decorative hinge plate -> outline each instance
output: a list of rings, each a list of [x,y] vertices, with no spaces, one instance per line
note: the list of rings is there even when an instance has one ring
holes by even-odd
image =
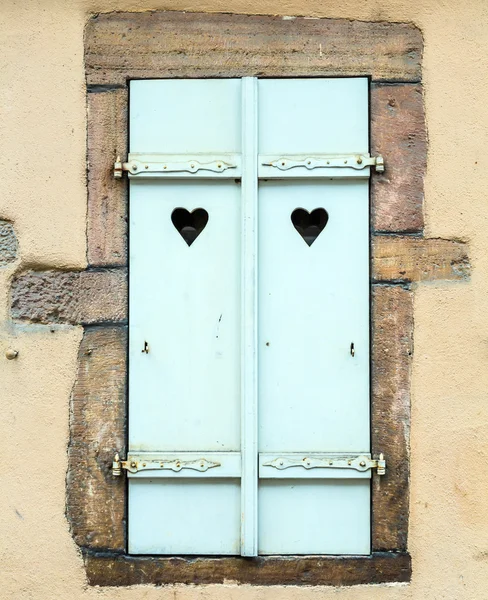
[[[136,456],[129,456],[127,460],[121,460],[119,454],[116,454],[113,460],[112,469],[113,476],[120,476],[123,469],[133,474],[143,471],[153,471],[170,470],[174,472],[178,472],[184,469],[188,469],[201,472],[205,472],[211,468],[220,467],[221,463],[207,460],[204,458],[193,460],[179,460],[181,459],[158,460],[143,458]]]
[[[362,472],[375,468],[378,475],[384,475],[386,471],[386,462],[382,453],[378,459],[374,459],[367,455],[345,456],[339,456],[335,455],[327,456],[317,456],[311,455],[302,457],[297,455],[293,456],[287,455],[278,457],[272,460],[263,463],[263,467],[272,467],[279,470],[282,470],[294,467],[300,467],[308,470],[309,469],[323,468],[328,469],[352,469]]]
[[[309,170],[320,168],[352,168],[356,170],[361,170],[371,166],[375,168],[376,172],[384,172],[385,168],[384,164],[384,160],[382,156],[373,157],[368,154],[359,154],[355,155],[346,155],[342,156],[330,155],[319,155],[304,157],[285,157],[275,158],[271,161],[268,157],[260,156],[262,166],[274,167],[282,171],[287,171],[294,168],[303,167]]]
[[[184,174],[182,173],[195,174],[202,171],[214,174],[222,173],[230,169],[238,169],[239,163],[235,156],[229,156],[221,157],[210,155],[204,155],[196,157],[177,155],[141,154],[134,153],[129,155],[127,162],[122,162],[118,156],[114,165],[114,178],[122,178],[124,172],[128,173],[130,177],[137,177],[141,178],[154,176]]]
[[[126,171],[130,178],[180,177],[217,178],[240,178],[242,157],[238,154],[230,154],[214,155],[210,154],[180,155],[145,153],[130,153],[127,162],[122,162],[119,156],[114,164],[114,177],[120,179]],[[258,155],[258,178],[307,177],[369,177],[369,167],[374,167],[375,171],[380,173],[385,171],[384,160],[382,156],[373,157],[368,154],[334,155],[301,155],[292,156],[268,155]]]

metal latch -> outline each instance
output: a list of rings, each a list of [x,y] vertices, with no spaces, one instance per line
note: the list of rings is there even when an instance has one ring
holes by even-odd
[[[299,167],[303,167],[309,170],[320,168],[352,168],[357,170],[361,170],[371,166],[375,168],[376,172],[385,172],[384,158],[380,155],[373,157],[367,154],[338,156],[334,155],[324,155],[295,158],[296,157],[283,157],[272,160],[267,160],[264,156],[259,158],[265,159],[265,162],[261,162],[262,166],[274,167],[280,170],[285,171]]]
[[[176,459],[164,460],[158,460],[143,458],[136,456],[128,456],[128,460],[121,460],[119,454],[116,452],[112,465],[112,472],[113,476],[121,476],[122,470],[126,470],[134,474],[142,471],[153,470],[169,470],[178,472],[184,469],[189,469],[201,472],[205,472],[209,469],[221,466],[220,462],[209,461],[204,458],[193,460],[182,460]]]
[[[378,459],[374,459],[366,455],[352,456],[341,456],[319,457],[313,456],[297,457],[283,456],[262,464],[263,465],[281,470],[293,467],[301,467],[305,469],[323,468],[342,469],[352,469],[362,472],[372,469],[376,469],[378,476],[385,475],[386,469],[386,461],[383,454],[380,454]]]

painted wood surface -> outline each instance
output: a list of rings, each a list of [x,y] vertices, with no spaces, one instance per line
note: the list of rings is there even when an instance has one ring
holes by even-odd
[[[258,180],[259,154],[351,154],[368,152],[368,81],[364,78],[337,80],[256,80],[247,77],[243,80],[141,81],[131,83],[131,152],[188,155],[188,161],[197,154],[242,153],[242,179],[233,181],[216,174],[206,180],[193,173],[173,179],[130,180],[130,277],[129,452],[196,452],[215,459],[219,452],[241,452],[241,482],[230,469],[229,476],[185,475],[131,477],[129,488],[129,549],[131,553],[190,554],[367,554],[370,550],[370,483],[361,473],[324,480],[305,474],[298,480],[286,476],[258,482],[258,452],[369,452],[369,221],[367,172],[344,180],[347,170],[335,169],[318,179],[305,181],[299,168],[285,179]],[[191,510],[212,524],[211,535],[195,516],[183,518]]]
[[[363,179],[335,179],[305,180],[299,169],[289,171],[294,178],[259,182],[259,335],[259,449],[261,453],[369,452],[369,181]],[[368,481],[352,483],[339,478],[316,482],[317,470],[301,470],[300,479],[289,479],[289,470],[278,471],[284,478],[259,482],[259,551],[263,554],[365,554],[370,548],[369,521],[370,494]],[[259,82],[259,103],[260,111],[259,152],[263,154],[325,154],[336,155],[368,152],[368,83],[365,78],[325,80],[263,80]],[[305,229],[299,232],[291,217],[297,208],[303,212]],[[325,211],[322,224],[317,225],[312,218],[316,211]],[[342,176],[341,169],[330,169],[331,176]]]
[[[240,314],[241,266],[241,192],[239,181],[192,179],[190,173],[186,179],[130,181],[129,418],[129,451],[201,452],[201,457],[241,449],[241,318]],[[235,478],[211,480],[202,474],[201,481],[186,476],[191,472],[183,469],[177,478],[129,479],[129,551],[133,553],[238,554],[240,550],[240,481]],[[241,81],[221,81],[140,81],[131,83],[130,152],[186,154],[189,161],[201,152],[241,152],[240,131]]]

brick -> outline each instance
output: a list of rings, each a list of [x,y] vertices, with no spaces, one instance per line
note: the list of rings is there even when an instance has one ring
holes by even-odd
[[[127,237],[128,187],[125,180],[115,179],[113,175],[113,164],[119,154],[125,161],[127,153],[128,107],[128,96],[126,88],[87,94],[88,114],[88,207],[87,240],[88,248],[87,255],[89,266],[104,266],[125,265],[127,261]]]
[[[180,583],[189,584],[219,584],[230,582],[258,585],[316,585],[339,586],[394,582],[409,582],[411,577],[411,559],[407,553],[379,553],[363,557],[335,557],[331,556],[309,557],[260,557],[252,560],[238,557],[216,558],[173,558],[138,557],[122,555],[110,555],[85,552],[84,559],[89,584],[103,586],[121,586],[151,584],[160,585]]]
[[[115,451],[125,454],[126,362],[127,332],[125,327],[97,327],[85,330],[79,351],[77,377],[72,391],[70,403],[70,439],[68,451],[67,496],[67,516],[74,539],[79,546],[108,550],[124,551],[125,541],[125,478],[112,478],[111,467]]]
[[[463,280],[469,277],[471,269],[468,254],[467,244],[455,241],[435,238],[428,239],[413,237],[387,236],[373,236],[373,270],[372,275],[374,281],[396,281],[403,282],[445,280]]]
[[[373,494],[372,539],[373,550],[405,550],[407,546],[409,499],[409,444],[410,422],[410,382],[413,347],[413,293],[399,286],[387,286],[375,285],[373,289],[372,319],[373,323],[372,356],[372,450],[374,454],[384,453],[387,461],[386,475],[381,477],[374,475],[372,490]]]
[[[420,81],[421,72],[420,65],[423,45],[421,32],[414,25],[403,23],[369,22],[340,19],[285,19],[275,16],[170,12],[143,12],[139,13],[108,13],[95,16],[88,22],[85,33],[85,59],[87,84],[125,85],[128,79],[137,78],[189,77],[296,76],[346,76],[369,75],[376,81]]]
[[[4,220],[0,220],[0,268],[13,262],[17,259],[18,247],[18,243],[12,223]]]
[[[424,225],[423,215],[424,181],[426,166],[427,144],[422,89],[420,84],[408,85],[373,85],[371,91],[371,143],[373,155],[380,154],[384,157],[386,166],[384,174],[373,174],[371,183],[373,218],[373,226],[376,231],[401,232],[420,232]]]
[[[121,322],[127,319],[127,269],[106,269],[108,270],[67,272],[59,271],[28,271],[17,276],[12,283],[12,295],[11,314],[14,319],[39,323],[91,324],[105,322]]]

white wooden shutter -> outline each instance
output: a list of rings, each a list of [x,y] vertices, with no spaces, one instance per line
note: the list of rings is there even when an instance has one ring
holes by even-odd
[[[369,221],[368,180],[364,178],[328,178],[330,170],[295,167],[286,172],[287,178],[261,181],[259,188],[259,334],[259,450],[260,454],[259,511],[259,551],[263,554],[362,554],[370,552],[370,472],[325,468],[307,469],[303,459],[320,459],[325,452],[349,455],[369,453]],[[366,79],[302,80],[282,80],[259,81],[259,153],[278,157],[363,154],[368,152],[368,85]],[[291,215],[299,207],[312,214],[315,209],[325,209],[329,220],[310,247],[292,224]],[[302,465],[280,469],[269,464],[281,459]]]
[[[129,553],[140,554],[367,554],[370,550],[370,471],[336,467],[328,462],[369,455],[369,270],[368,168],[345,166],[343,161],[368,153],[368,83],[366,79],[244,80],[150,80],[130,82],[130,163],[129,463],[135,466],[129,473]],[[339,166],[319,165],[324,156],[332,156]]]

